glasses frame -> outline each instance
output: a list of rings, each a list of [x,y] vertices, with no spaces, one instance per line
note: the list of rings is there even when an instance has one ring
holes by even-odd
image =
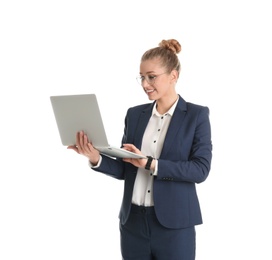
[[[153,85],[155,84],[155,80],[158,79],[156,78],[164,74],[168,73],[169,72],[165,72],[157,75],[154,75],[152,79],[150,80],[148,77],[148,76],[152,76],[152,74],[148,75],[147,74],[147,78],[143,76],[140,75],[136,77],[137,82],[142,86],[145,79],[146,81],[149,85]]]

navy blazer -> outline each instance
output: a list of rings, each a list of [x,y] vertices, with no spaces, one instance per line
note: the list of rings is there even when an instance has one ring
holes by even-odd
[[[202,219],[201,212],[196,190],[195,184],[203,182],[207,177],[210,171],[212,155],[211,129],[210,124],[208,107],[201,106],[187,102],[180,96],[171,120],[165,139],[161,154],[158,160],[158,174],[154,178],[154,206],[157,217],[160,223],[167,228],[184,228],[200,224],[202,223]],[[134,184],[138,168],[129,163],[126,163],[119,159],[116,160],[103,155],[101,165],[97,168],[92,168],[95,170],[125,181],[123,199],[119,216],[121,224],[125,223],[129,216]],[[155,102],[132,107],[128,109],[125,119],[125,125],[122,143],[130,143],[141,149],[142,140],[146,127],[151,116],[153,107]]]

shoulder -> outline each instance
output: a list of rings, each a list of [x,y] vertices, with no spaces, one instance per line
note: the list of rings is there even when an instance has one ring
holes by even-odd
[[[135,106],[128,108],[128,109],[127,113],[140,113],[151,110],[151,112],[154,104],[154,102],[150,103],[147,103]]]
[[[199,121],[205,120],[209,120],[210,112],[208,106],[198,104],[191,102],[189,102],[185,101],[181,96],[180,98],[176,108],[176,113],[177,115],[181,115],[185,113],[187,120],[191,121],[196,121],[201,120]]]
[[[186,102],[187,106],[188,111],[189,110],[198,111],[209,111],[209,108],[206,106],[202,105],[189,102]]]
[[[185,101],[181,96],[180,96],[178,104],[179,109],[184,110],[188,112],[191,112],[198,113],[202,111],[207,111],[209,114],[209,108],[207,106],[194,103]]]

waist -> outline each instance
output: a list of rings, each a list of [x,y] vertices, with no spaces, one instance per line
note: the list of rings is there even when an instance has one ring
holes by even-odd
[[[131,213],[146,214],[155,214],[155,211],[154,206],[147,206],[149,207],[134,205],[136,204],[131,204]]]

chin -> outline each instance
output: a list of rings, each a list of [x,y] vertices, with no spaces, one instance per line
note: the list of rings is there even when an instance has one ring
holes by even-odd
[[[154,97],[148,96],[148,99],[151,100],[156,100]]]

